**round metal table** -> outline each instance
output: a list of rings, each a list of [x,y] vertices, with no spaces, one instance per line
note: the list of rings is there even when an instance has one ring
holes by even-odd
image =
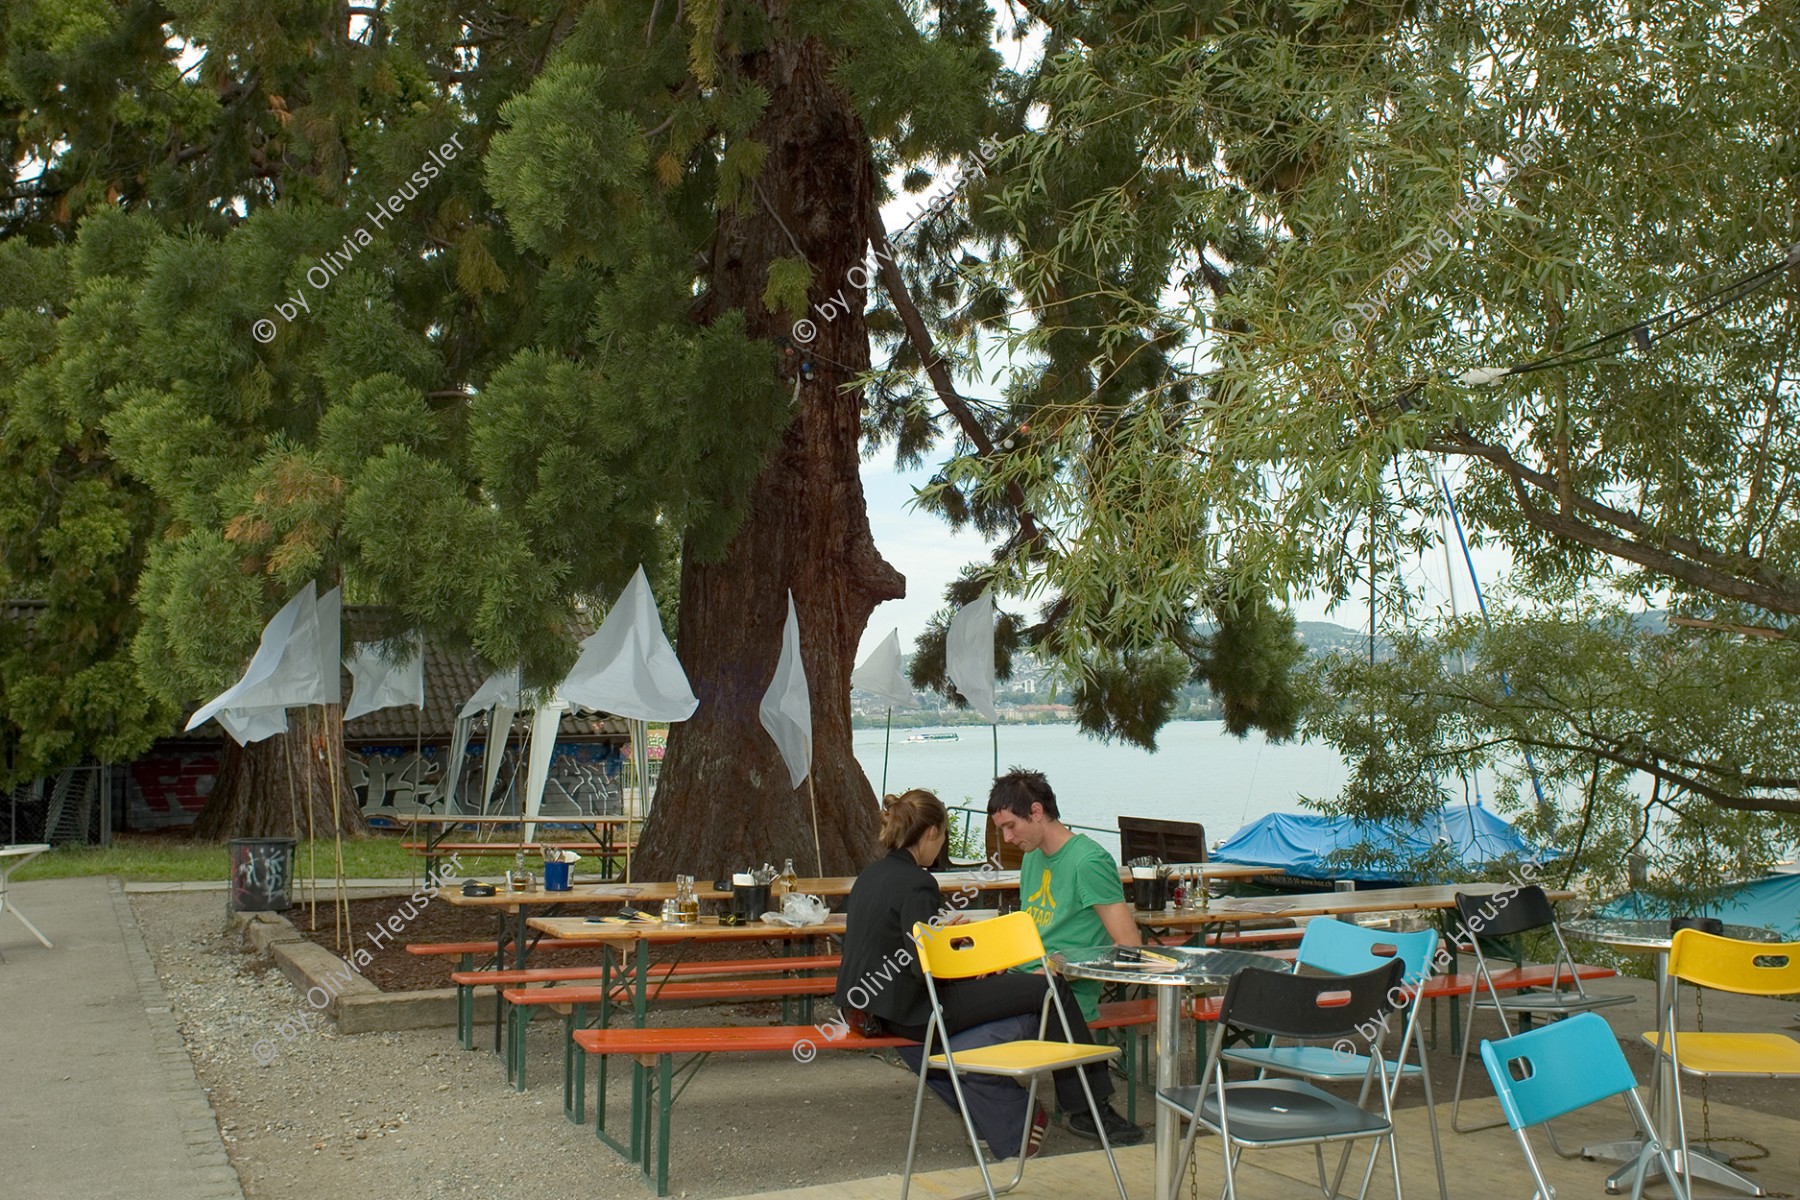
[[[1629,952],[1652,952],[1655,957],[1656,1008],[1659,1032],[1669,995],[1668,956],[1673,936],[1667,919],[1584,917],[1562,923],[1563,934]],[[1672,1107],[1659,1104],[1669,1061],[1659,1054],[1652,1082],[1651,1111],[1657,1114],[1660,1138],[1671,1147],[1670,1156],[1689,1179],[1699,1178],[1759,1196],[1766,1194],[1758,1184],[1731,1168],[1725,1159],[1701,1145],[1674,1147]],[[1606,1178],[1606,1192],[1617,1195],[1631,1184],[1640,1158],[1644,1159],[1645,1183],[1662,1174],[1660,1158],[1640,1139],[1583,1147],[1582,1157],[1618,1161],[1625,1164]],[[1741,941],[1780,942],[1781,935],[1764,928],[1725,924],[1719,935]]]
[[[1238,950],[1176,947],[1145,948],[1179,961],[1165,970],[1161,964],[1121,962],[1120,952],[1135,949],[1108,945],[1050,955],[1051,968],[1066,978],[1148,986],[1155,990],[1155,1086],[1158,1093],[1176,1086],[1181,1000],[1190,989],[1223,988],[1237,972],[1244,969],[1291,970],[1287,962],[1274,956]],[[1179,1117],[1165,1105],[1157,1103],[1155,1126],[1155,1200],[1172,1200],[1176,1182],[1172,1176],[1181,1133]]]

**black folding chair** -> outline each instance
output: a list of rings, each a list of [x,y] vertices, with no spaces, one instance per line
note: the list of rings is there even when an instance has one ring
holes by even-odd
[[[1386,1059],[1377,1046],[1386,1015],[1397,1011],[1394,997],[1405,1003],[1401,982],[1405,965],[1397,958],[1368,972],[1346,976],[1309,976],[1248,969],[1234,976],[1225,993],[1214,1039],[1199,1085],[1162,1090],[1156,1099],[1190,1122],[1174,1178],[1179,1181],[1186,1168],[1201,1126],[1219,1135],[1224,1159],[1226,1200],[1235,1200],[1235,1164],[1243,1149],[1311,1145],[1315,1148],[1321,1192],[1329,1198],[1337,1194],[1326,1173],[1323,1145],[1375,1138],[1387,1141],[1397,1200],[1402,1200]],[[1323,1042],[1347,1056],[1366,1052],[1371,1093],[1379,1099],[1379,1111],[1365,1108],[1296,1077],[1268,1077],[1228,1083],[1225,1070],[1234,1060],[1255,1067],[1266,1065],[1238,1048],[1273,1037],[1301,1042]],[[1359,1195],[1366,1193],[1378,1155],[1371,1155]]]
[[[1486,1008],[1499,1018],[1505,1037],[1514,1035],[1513,1018],[1527,1021],[1534,1017],[1564,1017],[1634,1000],[1630,995],[1588,993],[1582,984],[1555,917],[1553,906],[1539,885],[1525,885],[1513,891],[1490,894],[1456,893],[1455,906],[1476,961],[1475,979],[1461,1045],[1456,1085],[1452,1105],[1452,1127],[1460,1134],[1504,1125],[1504,1119],[1466,1127],[1459,1120],[1464,1081],[1474,1040],[1473,1033],[1477,1013]],[[1549,988],[1503,992],[1496,986],[1491,962],[1482,945],[1485,940],[1510,938],[1545,930],[1555,943],[1556,953]],[[1554,1150],[1562,1157],[1574,1157],[1559,1146],[1547,1122],[1544,1127]]]

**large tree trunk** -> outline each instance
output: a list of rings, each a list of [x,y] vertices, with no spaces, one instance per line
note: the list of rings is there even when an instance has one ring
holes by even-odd
[[[345,781],[341,708],[290,710],[288,732],[242,747],[227,736],[218,780],[193,828],[197,837],[216,840],[238,837],[284,836],[329,838],[339,829],[348,836],[367,832],[356,798]],[[335,808],[331,777],[334,765],[338,775]]]
[[[694,718],[674,726],[634,872],[647,880],[688,873],[707,878],[791,855],[800,873],[856,873],[875,855],[877,812],[872,791],[852,753],[848,683],[860,637],[876,604],[904,595],[904,580],[875,550],[859,475],[861,393],[843,386],[869,363],[863,289],[846,280],[868,245],[872,169],[866,138],[846,96],[829,82],[831,63],[817,42],[785,42],[741,64],[771,95],[771,105],[752,135],[769,149],[755,196],[740,210],[720,214],[707,316],[735,308],[745,311],[751,335],[775,340],[788,334],[791,318],[768,313],[761,302],[771,259],[803,253],[813,269],[813,300],[843,292],[850,310],[817,325],[810,380],[800,379],[796,419],[755,485],[743,525],[721,561],[703,563],[684,551],[681,582],[679,654],[700,702]],[[795,600],[812,706],[814,749],[811,778],[795,790],[757,709],[776,668],[789,589]],[[802,355],[789,355],[781,366],[786,387],[793,388]],[[815,788],[822,865],[815,853],[811,804]]]

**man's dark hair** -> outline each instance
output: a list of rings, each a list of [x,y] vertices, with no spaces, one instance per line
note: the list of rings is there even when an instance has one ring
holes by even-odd
[[[1033,803],[1041,804],[1046,817],[1052,819],[1060,818],[1054,793],[1043,773],[1015,767],[1006,774],[997,778],[990,789],[987,810],[990,815],[1005,810],[1022,819],[1029,820]]]

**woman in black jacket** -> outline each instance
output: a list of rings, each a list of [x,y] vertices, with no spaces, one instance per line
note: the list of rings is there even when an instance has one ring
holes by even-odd
[[[846,929],[835,1000],[852,1027],[923,1041],[930,1016],[930,999],[910,934],[915,922],[957,923],[927,865],[937,861],[947,842],[948,811],[932,792],[915,789],[884,798],[880,838],[889,853],[859,874],[846,904]],[[1007,972],[972,979],[940,982],[937,989],[948,1036],[986,1023],[1041,1013],[1048,983],[1042,974]],[[1113,1088],[1105,1062],[1084,1068],[1113,1145],[1129,1145],[1142,1140],[1143,1131],[1113,1111],[1108,1101]],[[1079,1080],[1072,1069],[1054,1073],[1059,1105],[1068,1116],[1071,1132],[1098,1141]],[[1075,1042],[1095,1041],[1065,981],[1055,979]],[[1060,1023],[1051,1019],[1045,1037],[1060,1041]],[[968,889],[954,897],[956,910],[968,902]]]

